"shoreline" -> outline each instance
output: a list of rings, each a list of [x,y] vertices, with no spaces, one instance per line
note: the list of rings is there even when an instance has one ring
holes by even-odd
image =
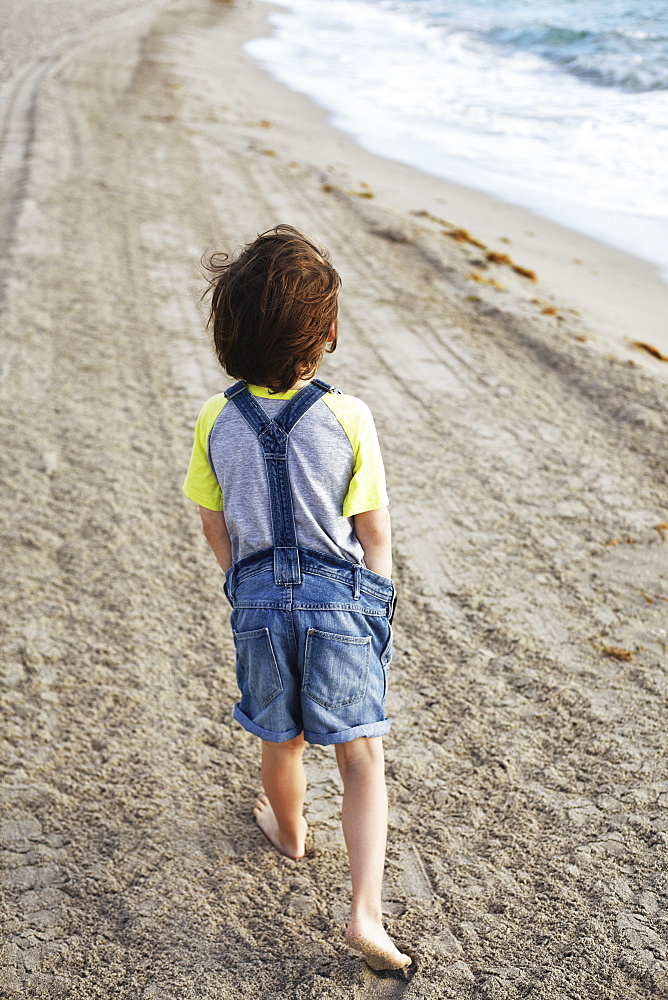
[[[320,78],[319,71],[311,84],[298,68],[299,60],[295,53],[290,54],[290,40],[295,31],[305,31],[299,10],[285,0],[259,0],[270,5],[268,32],[247,44],[246,49],[281,84],[303,94],[327,112],[330,124],[346,133],[361,147],[382,157],[393,159],[450,183],[481,192],[613,248],[656,267],[662,280],[668,283],[668,260],[665,249],[668,244],[668,216],[615,211],[616,201],[611,197],[607,208],[592,206],[584,196],[574,201],[570,183],[577,178],[567,172],[558,179],[556,173],[550,187],[533,185],[533,171],[525,176],[520,166],[510,177],[508,163],[503,177],[490,168],[494,161],[492,152],[482,153],[466,167],[456,158],[450,161],[446,146],[437,151],[429,136],[430,125],[425,121],[426,134],[421,136],[418,129],[410,138],[405,133],[399,142],[381,112],[358,91],[358,96],[366,110],[366,117],[351,109],[352,91],[349,81],[336,75]],[[341,104],[336,94],[340,84],[347,99]],[[512,161],[512,150],[506,148],[501,155],[509,154]],[[603,93],[596,86],[589,95]],[[457,75],[458,69],[453,66],[451,72]],[[562,197],[564,191],[570,192],[568,197]]]
[[[589,332],[589,344],[598,351],[638,365],[663,381],[668,381],[668,364],[631,345],[632,340],[647,343],[668,359],[668,329],[663,318],[668,314],[668,282],[662,277],[660,267],[630,253],[551,220],[531,210],[482,191],[366,150],[353,136],[332,122],[332,114],[307,96],[278,81],[260,61],[244,50],[245,43],[274,31],[269,19],[272,9],[280,9],[280,4],[266,3],[246,13],[250,24],[237,40],[249,74],[264,77],[270,87],[259,85],[272,122],[290,134],[284,155],[290,155],[290,148],[306,159],[316,144],[332,167],[369,186],[369,190],[387,204],[408,214],[425,211],[469,232],[496,253],[507,253],[538,275],[537,296],[559,309],[576,309]],[[271,137],[281,138],[275,128]]]

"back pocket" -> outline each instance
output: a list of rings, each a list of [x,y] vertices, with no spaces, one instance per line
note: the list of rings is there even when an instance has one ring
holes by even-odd
[[[269,630],[267,627],[250,631],[233,633],[237,654],[237,680],[242,696],[247,693],[263,708],[282,691],[283,687],[272,644]]]
[[[371,645],[371,636],[353,636],[336,634],[308,628],[306,641],[303,690],[310,699],[325,708],[332,710],[351,705],[361,700],[366,693]]]

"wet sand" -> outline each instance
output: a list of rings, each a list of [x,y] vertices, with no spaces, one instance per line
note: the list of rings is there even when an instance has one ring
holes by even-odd
[[[661,996],[668,990],[668,777],[665,724],[668,653],[668,570],[665,435],[668,424],[667,364],[628,344],[630,338],[658,345],[668,291],[647,266],[519,210],[360,151],[305,99],[282,89],[242,55],[239,43],[259,30],[265,6],[182,0],[138,5],[91,2],[76,34],[76,4],[44,5],[32,25],[33,55],[15,53],[2,104],[3,265],[0,277],[2,472],[1,697],[3,765],[0,842],[4,879],[1,908],[0,989],[2,996],[341,1000],[370,997],[615,1000]],[[350,890],[339,823],[340,786],[329,750],[308,750],[310,852],[296,863],[274,853],[251,817],[259,782],[257,742],[230,719],[236,691],[221,580],[192,506],[179,492],[201,401],[224,387],[197,309],[199,256],[213,240],[236,244],[278,221],[302,227],[328,244],[344,281],[339,348],[322,369],[323,377],[367,400],[375,413],[390,483],[399,605],[388,710],[395,723],[387,740],[390,822],[385,902],[388,929],[414,960],[409,973],[379,978],[342,941]]]

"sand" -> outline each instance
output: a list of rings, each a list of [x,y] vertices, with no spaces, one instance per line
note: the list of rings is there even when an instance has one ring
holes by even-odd
[[[668,776],[665,729],[668,583],[665,435],[668,424],[667,365],[626,343],[636,322],[654,345],[668,291],[648,266],[511,207],[362,152],[306,100],[279,87],[241,53],[240,42],[260,29],[265,6],[196,0],[131,4],[44,5],[20,27],[33,44],[16,51],[3,98],[2,400],[1,732],[4,767],[0,830],[4,875],[0,985],[2,997],[347,1000],[353,998],[618,999],[662,996],[668,989]],[[339,346],[321,374],[372,404],[384,450],[391,493],[399,600],[386,747],[391,806],[385,904],[388,929],[414,960],[407,973],[378,977],[343,942],[350,889],[338,819],[341,791],[330,750],[308,750],[310,850],[302,862],[278,857],[251,818],[259,783],[257,742],[230,719],[236,690],[220,575],[181,485],[201,401],[223,387],[197,308],[199,255],[214,240],[235,244],[281,220],[304,228],[328,243],[344,280]],[[489,257],[505,252],[536,281]]]

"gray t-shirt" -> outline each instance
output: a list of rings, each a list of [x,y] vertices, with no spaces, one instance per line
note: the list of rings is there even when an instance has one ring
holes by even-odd
[[[353,514],[387,506],[384,470],[374,422],[367,405],[355,397],[339,393],[328,393],[310,407],[289,434],[288,461],[298,544],[302,547],[332,554],[348,561],[363,563],[363,553],[354,531]],[[223,510],[231,540],[233,562],[273,545],[269,495],[264,457],[258,439],[236,407],[222,393],[207,401],[199,416],[189,470],[184,486],[185,494],[200,505],[215,510]],[[262,387],[248,386],[269,417],[275,417],[296,390],[274,395]]]

